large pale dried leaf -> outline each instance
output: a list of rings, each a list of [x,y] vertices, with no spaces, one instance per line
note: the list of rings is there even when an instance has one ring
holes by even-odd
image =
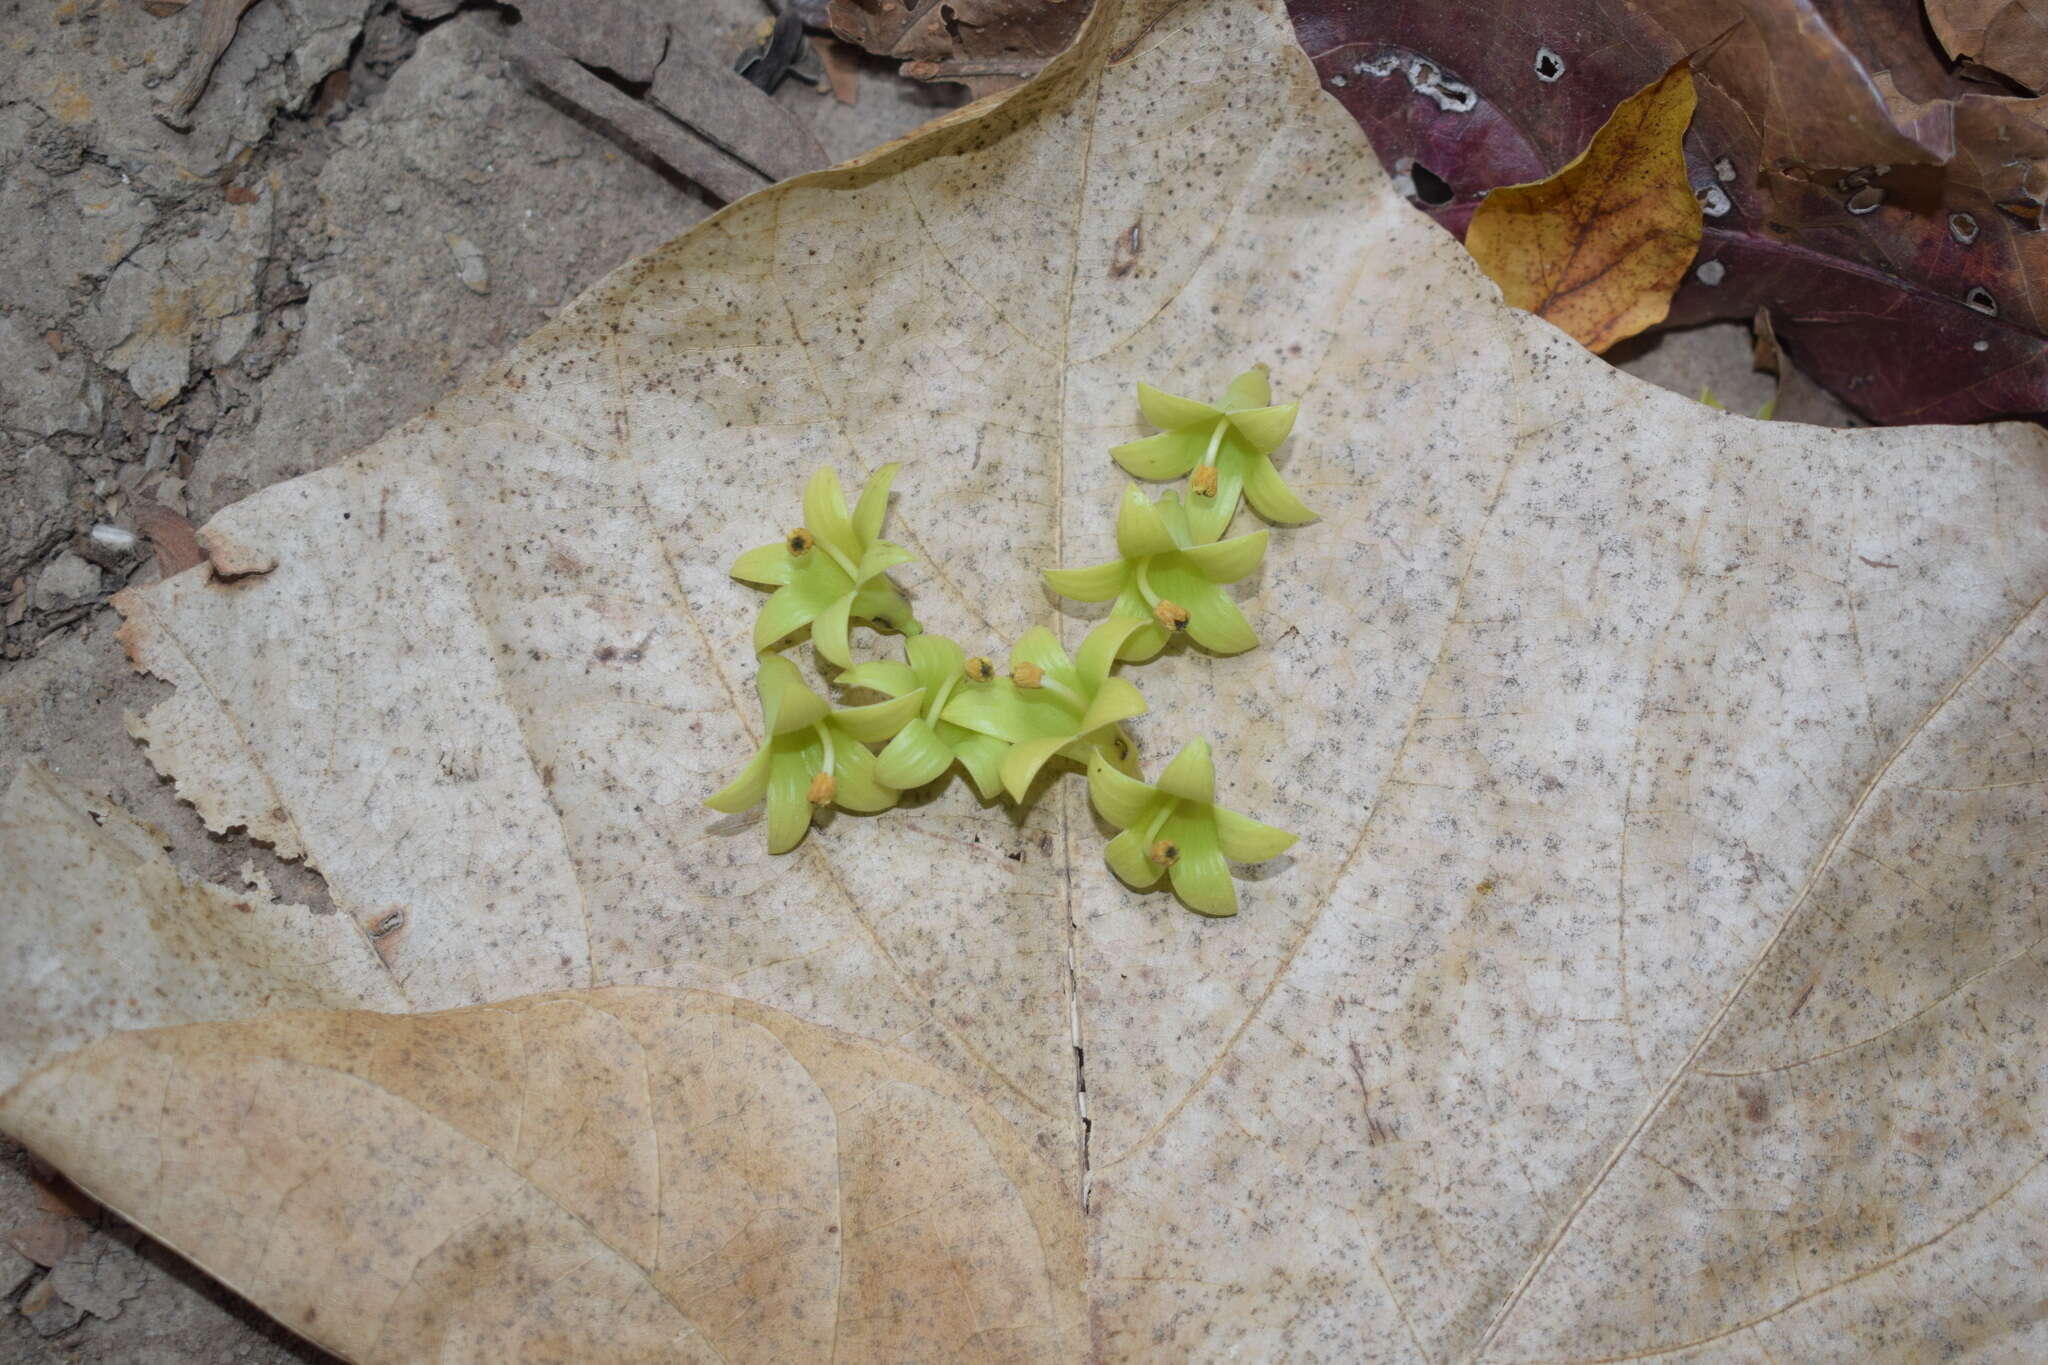
[[[1486,196],[1467,229],[1466,246],[1509,303],[1545,318],[1596,352],[1662,321],[1700,242],[1701,211],[1688,182],[1681,145],[1696,102],[1689,67],[1682,62],[1620,104],[1581,154],[1545,180],[1495,189]]]
[[[196,1249],[204,1266],[308,1338],[355,1361],[740,1361],[1073,1358],[1082,1340],[1080,1214],[1002,1120],[931,1066],[746,1003],[687,991],[628,989],[551,994],[440,1014],[305,1013],[120,1036],[40,1073],[0,1103],[0,1121],[58,1162],[92,1173],[93,1192],[162,1239]]]
[[[1036,84],[857,165],[758,194],[599,286],[480,385],[346,463],[227,510],[213,529],[274,570],[225,583],[191,572],[125,599],[135,653],[178,691],[138,726],[202,811],[302,848],[415,1009],[590,987],[697,988],[910,1053],[1008,1123],[1087,1225],[1046,1228],[1048,1268],[1086,1247],[1089,1349],[1105,1359],[1799,1359],[2042,1355],[2034,1231],[2043,1214],[2043,727],[2048,725],[2048,444],[2032,429],[1829,431],[1750,422],[1635,383],[1500,299],[1457,246],[1395,196],[1269,6],[1197,0],[1158,15],[1112,11]],[[788,858],[767,857],[759,825],[701,807],[755,746],[749,631],[757,599],[724,566],[789,523],[803,476],[829,461],[849,483],[901,459],[893,535],[920,557],[905,575],[925,624],[990,653],[1034,623],[1085,633],[1029,587],[1039,569],[1107,554],[1120,475],[1104,450],[1144,432],[1130,390],[1140,376],[1211,394],[1254,361],[1304,414],[1279,463],[1323,517],[1276,538],[1243,599],[1266,644],[1231,660],[1178,653],[1143,670],[1147,771],[1194,734],[1218,740],[1220,799],[1304,836],[1244,886],[1245,913],[1217,923],[1121,887],[1071,775],[1019,821],[955,786],[877,818],[836,817]],[[287,1220],[258,1298],[286,1318],[324,1292],[373,1300],[432,1244],[359,1268]],[[159,1050],[126,1040],[31,1081],[40,1131],[94,1132],[101,1059]],[[436,1281],[450,1359],[493,1358],[500,1282]],[[295,1139],[305,1207],[342,1207],[363,1149],[307,1120]],[[652,1306],[625,1272],[528,1355],[573,1354]],[[91,1193],[155,1154],[162,1125],[147,1110],[66,1160]],[[565,1269],[577,1230],[523,1197],[505,1232]],[[195,1201],[256,1187],[225,1143],[179,1182]],[[629,1111],[589,1103],[546,1129],[625,1142]],[[441,1161],[425,1121],[393,1130],[391,1161]],[[204,1265],[244,1244],[240,1223],[178,1239]],[[78,952],[95,914],[53,925],[50,953]],[[899,1198],[931,1189],[922,1158],[887,1174]]]

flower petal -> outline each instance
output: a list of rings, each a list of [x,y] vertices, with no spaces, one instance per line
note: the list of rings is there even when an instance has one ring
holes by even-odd
[[[729,571],[730,576],[745,582],[773,586],[780,586],[789,582],[795,570],[795,564],[786,544],[779,541],[750,549],[741,555]]]
[[[1149,888],[1158,882],[1162,869],[1148,858],[1138,830],[1129,830],[1111,839],[1105,849],[1105,859],[1116,876],[1127,884],[1140,889]]]
[[[862,813],[872,813],[893,807],[900,798],[900,792],[878,780],[876,756],[857,744],[840,747],[835,756],[835,772],[836,790],[833,803],[844,809]]]
[[[902,547],[886,541],[876,541],[869,544],[857,564],[855,579],[856,585],[863,585],[896,567],[915,561],[915,556]]]
[[[961,678],[965,660],[964,648],[947,637],[927,634],[907,639],[903,647],[917,685],[926,688],[928,699],[935,696],[948,684],[955,683]]]
[[[1100,688],[1120,650],[1130,635],[1146,625],[1146,621],[1133,615],[1119,614],[1108,616],[1094,627],[1084,639],[1074,657],[1076,675],[1084,691],[1092,693]]]
[[[908,637],[919,635],[919,629],[908,603],[886,579],[869,581],[855,592],[849,616],[871,623],[876,629],[897,631]]]
[[[1188,847],[1183,840],[1181,856],[1168,870],[1173,889],[1191,910],[1210,917],[1226,917],[1237,914],[1239,905],[1231,872],[1220,850],[1214,847]]]
[[[1083,733],[1088,734],[1144,713],[1149,709],[1143,697],[1133,685],[1121,677],[1106,678],[1091,702],[1087,712],[1077,727]]]
[[[892,738],[920,713],[925,695],[921,688],[884,702],[841,709],[831,713],[831,723],[834,728],[856,741],[864,743],[879,743]]]
[[[1002,761],[1009,751],[1009,744],[992,736],[967,731],[941,722],[939,728],[941,738],[949,742],[956,757],[969,774],[978,793],[983,800],[993,800],[1002,790],[1000,771]]]
[[[1058,595],[1082,602],[1097,602],[1109,600],[1122,589],[1128,576],[1128,566],[1120,559],[1102,564],[1072,569],[1057,569],[1044,572],[1048,584]]]
[[[1260,456],[1247,463],[1244,475],[1244,493],[1256,511],[1270,521],[1288,525],[1303,523],[1314,519],[1317,514],[1303,504],[1280,476],[1269,458]]]
[[[871,475],[863,489],[851,519],[853,533],[861,546],[868,546],[878,538],[885,519],[890,488],[901,467],[898,463],[891,462],[882,466]]]
[[[1043,708],[1031,705],[1009,679],[1005,678],[984,684],[972,684],[958,688],[941,713],[941,719],[975,732],[991,736],[1010,744],[1047,734],[1043,721]]]
[[[782,655],[768,654],[758,659],[756,684],[767,729],[771,736],[789,734],[809,727],[829,714],[830,706],[806,685],[796,665]]]
[[[934,780],[953,765],[954,753],[923,718],[912,718],[889,743],[877,759],[875,777],[889,787],[905,790],[921,786]]]
[[[1256,863],[1274,858],[1297,842],[1297,836],[1222,807],[1215,807],[1214,812],[1216,830],[1222,851],[1227,858],[1242,863]]]
[[[1202,439],[1190,433],[1178,431],[1164,431],[1148,437],[1112,447],[1108,452],[1118,465],[1136,478],[1156,481],[1182,477],[1201,459],[1206,445]]]
[[[1057,735],[1052,737],[1030,739],[1013,745],[1001,763],[1001,776],[1004,787],[1013,800],[1021,804],[1025,801],[1029,788],[1046,762],[1056,755],[1068,740],[1069,736]]]
[[[1137,395],[1140,407],[1147,421],[1156,426],[1169,429],[1185,427],[1220,415],[1218,408],[1195,400],[1168,394],[1140,381],[1137,385]]]
[[[706,805],[715,810],[729,814],[744,811],[761,801],[768,788],[773,752],[770,746],[764,745],[733,781],[706,800]]]
[[[891,698],[901,697],[923,685],[910,665],[893,661],[865,661],[837,675],[833,682],[840,688],[858,688],[874,691]]]
[[[1270,375],[1267,367],[1261,363],[1233,378],[1227,388],[1221,406],[1224,411],[1232,413],[1266,406],[1271,403]]]
[[[757,613],[752,636],[753,647],[758,652],[769,648],[790,634],[810,623],[825,604],[813,600],[792,586],[786,586],[776,590]]]
[[[854,593],[848,592],[820,611],[812,623],[812,643],[817,655],[841,670],[852,666],[848,633],[849,614],[854,602]]]
[[[1026,631],[1012,646],[1010,653],[1010,665],[1013,672],[1020,663],[1029,663],[1056,677],[1062,674],[1072,675],[1072,666],[1070,660],[1051,631],[1043,627],[1035,627]]]
[[[828,542],[851,562],[858,562],[861,547],[855,543],[851,522],[846,509],[845,497],[835,470],[827,466],[816,471],[806,486],[802,502],[805,525],[817,538]]]
[[[1259,565],[1268,547],[1269,533],[1263,529],[1249,534],[1211,543],[1197,545],[1181,552],[1182,559],[1192,565],[1213,583],[1234,583],[1248,575]]]
[[[1183,800],[1206,804],[1214,802],[1214,772],[1211,748],[1207,741],[1197,739],[1186,744],[1161,774],[1156,786],[1161,792]]]
[[[1217,487],[1213,495],[1191,495],[1187,501],[1190,545],[1204,545],[1218,540],[1227,532],[1236,513],[1242,488],[1244,463],[1249,457],[1236,437],[1225,440],[1216,460]]]
[[[1257,635],[1226,591],[1180,561],[1155,563],[1150,575],[1154,590],[1189,611],[1190,618],[1185,632],[1202,648],[1218,654],[1240,653],[1258,644]]]
[[[1153,503],[1133,484],[1127,484],[1119,508],[1116,531],[1119,554],[1126,561],[1172,552],[1177,546],[1166,523]]]
[[[778,753],[774,759],[766,796],[768,850],[773,855],[789,851],[802,841],[811,823],[812,807],[807,795],[814,769],[799,753]]]
[[[1257,454],[1269,454],[1285,440],[1295,423],[1298,413],[1298,403],[1277,406],[1263,407],[1232,413],[1228,420],[1234,429]]]
[[[1150,815],[1161,796],[1153,787],[1116,770],[1104,756],[1098,753],[1090,759],[1088,767],[1088,784],[1091,801],[1104,818],[1120,829],[1129,829],[1140,825]]]

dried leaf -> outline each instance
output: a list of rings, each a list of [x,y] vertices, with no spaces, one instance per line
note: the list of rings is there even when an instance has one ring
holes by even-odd
[[[42,1211],[30,1220],[7,1231],[4,1238],[9,1247],[35,1264],[46,1267],[54,1266],[85,1244],[91,1230],[87,1223],[75,1217]]]
[[[166,578],[204,562],[207,556],[197,540],[194,526],[185,516],[173,509],[147,499],[138,498],[131,504],[131,515],[137,530],[148,539],[153,549],[160,578]]]
[[[2039,0],[1926,0],[1926,17],[1948,54],[1960,61],[1973,61],[2038,92],[2048,85],[2048,7]]]
[[[1109,8],[1037,82],[864,160],[753,195],[576,301],[492,376],[350,460],[228,508],[209,528],[277,566],[234,584],[187,573],[123,597],[130,648],[176,690],[137,727],[209,821],[273,837],[325,875],[345,934],[253,960],[399,993],[413,1011],[541,997],[420,1019],[325,1013],[120,1037],[30,1076],[0,1118],[115,1208],[146,1206],[176,1246],[361,1359],[591,1359],[660,1322],[668,1358],[692,1349],[641,1268],[731,1284],[686,1315],[708,1339],[806,1359],[795,1334],[835,1330],[841,1360],[992,1355],[1117,1359],[1884,1359],[1921,1348],[2023,1360],[2042,1352],[2034,1230],[2047,1214],[2041,735],[2048,725],[2048,439],[2033,429],[1831,431],[1724,415],[1621,375],[1539,320],[1505,307],[1462,249],[1399,200],[1266,5],[1191,0],[1164,13]],[[1238,659],[1178,655],[1146,667],[1145,772],[1200,733],[1216,740],[1220,800],[1303,835],[1220,923],[1123,888],[1071,773],[1019,818],[954,784],[888,816],[836,816],[786,859],[701,802],[753,748],[751,597],[725,566],[784,527],[804,475],[828,462],[850,483],[892,460],[919,620],[983,653],[1054,623],[1070,649],[1087,629],[1024,585],[1111,542],[1118,443],[1145,434],[1130,384],[1171,375],[1205,393],[1257,362],[1304,415],[1278,462],[1322,519],[1275,537],[1242,602],[1267,643]],[[108,997],[199,1019],[180,984],[201,943],[93,960],[92,936],[174,931],[134,890],[67,891],[90,867],[54,859],[9,887],[38,920],[37,955],[0,953],[0,990],[51,1049],[71,1045]],[[831,1197],[841,1242],[733,1243],[759,1276],[692,1266],[760,1206],[806,1228]],[[654,1102],[733,1120],[762,1158],[652,1182],[734,1128],[644,1121]],[[41,796],[46,843],[96,810]],[[1017,1218],[939,1199],[1012,1189]],[[914,1242],[869,1261],[849,1228]],[[91,963],[40,997],[27,972]],[[740,1109],[737,1085],[792,1108]]]
[[[808,38],[813,50],[817,53],[832,95],[839,103],[849,106],[857,105],[860,68],[859,52],[853,45],[827,35],[813,34]]]
[[[36,1205],[43,1211],[73,1218],[89,1218],[99,1213],[98,1204],[60,1173],[40,1163],[32,1163],[29,1175]]]
[[[1620,104],[1580,156],[1543,181],[1491,190],[1473,217],[1466,236],[1466,246],[1511,304],[1543,317],[1596,352],[1662,321],[1699,244],[1701,212],[1688,183],[1681,143],[1696,104],[1689,67],[1681,62],[1652,84]]]
[[[1460,6],[1289,0],[1301,39],[1329,89],[1367,130],[1386,165],[1418,187],[1414,199],[1460,236],[1488,188],[1543,179],[1576,155],[1617,101],[1695,53],[1699,107],[1685,142],[1689,179],[1706,215],[1697,265],[1672,299],[1670,325],[1750,316],[1766,307],[1809,373],[1866,416],[1882,422],[1963,421],[2048,411],[2048,254],[2048,233],[2036,232],[2048,194],[2048,102],[1991,95],[1955,75],[1924,34],[1917,4],[1813,5],[1796,0],[1654,0],[1622,7],[1577,0]]]
[[[919,81],[962,81],[977,98],[1029,78],[1071,43],[1089,11],[1091,0],[830,0],[828,16],[837,36],[872,53],[901,60],[903,74]]]
[[[170,127],[181,129],[189,127],[189,115],[205,92],[214,70],[235,36],[242,15],[256,0],[200,0],[198,28],[191,72],[168,107],[158,115]]]
[[[309,1339],[355,1361],[493,1360],[720,1361],[947,1359],[978,1348],[1012,1359],[1077,1359],[1083,1344],[1079,1212],[1003,1121],[932,1066],[733,999],[674,990],[627,989],[543,995],[478,1009],[414,1016],[314,1013],[120,1036],[41,1073],[0,1102],[0,1123],[63,1164],[94,1173],[96,1192],[171,1244],[205,1248],[208,1270]],[[74,1301],[105,1317],[140,1286],[118,1266],[82,1267]]]

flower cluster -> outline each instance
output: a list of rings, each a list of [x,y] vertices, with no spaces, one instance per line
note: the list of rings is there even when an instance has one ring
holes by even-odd
[[[876,813],[960,767],[983,799],[1025,803],[1052,759],[1067,758],[1085,769],[1095,807],[1123,832],[1109,842],[1105,858],[1118,877],[1141,890],[1166,879],[1187,907],[1205,915],[1234,915],[1238,898],[1227,862],[1264,862],[1292,846],[1294,836],[1216,805],[1210,745],[1194,740],[1148,786],[1125,722],[1146,712],[1146,701],[1115,665],[1152,659],[1178,634],[1213,654],[1238,654],[1258,644],[1254,630],[1225,588],[1255,571],[1268,548],[1267,530],[1225,539],[1242,495],[1268,521],[1289,525],[1313,518],[1275,471],[1270,456],[1292,430],[1297,405],[1273,405],[1264,367],[1237,376],[1215,406],[1138,385],[1139,408],[1160,433],[1109,451],[1126,470],[1145,479],[1188,478],[1187,496],[1169,492],[1154,501],[1127,484],[1117,515],[1117,559],[1090,567],[1048,571],[1047,582],[1063,597],[1116,604],[1070,657],[1051,631],[1035,627],[1011,645],[1007,674],[948,638],[924,633],[888,574],[914,557],[880,537],[898,465],[885,465],[869,479],[851,512],[834,470],[818,470],[804,490],[802,525],[738,558],[732,576],[772,589],[752,632],[765,738],[746,768],[706,804],[732,814],[765,802],[770,853],[796,848],[821,806]],[[814,691],[778,647],[806,628],[817,659],[837,670],[832,686],[881,695],[879,703],[837,707]],[[852,630],[856,624],[903,637],[903,660],[853,660]]]

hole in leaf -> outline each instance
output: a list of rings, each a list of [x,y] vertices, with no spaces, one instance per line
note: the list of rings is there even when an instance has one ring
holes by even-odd
[[[1456,195],[1451,185],[1426,166],[1416,161],[1408,170],[1414,185],[1414,196],[1422,203],[1433,206],[1449,203]]]
[[[1977,222],[1971,214],[1956,211],[1949,216],[1948,223],[1952,237],[1960,244],[1969,245],[1977,238],[1979,230]]]
[[[1997,316],[1999,311],[1996,299],[1986,288],[1980,285],[1970,289],[1964,297],[1966,305],[1989,316]]]
[[[1547,83],[1555,82],[1565,73],[1565,66],[1558,54],[1546,47],[1541,47],[1537,52],[1534,64],[1534,70],[1539,79]]]

